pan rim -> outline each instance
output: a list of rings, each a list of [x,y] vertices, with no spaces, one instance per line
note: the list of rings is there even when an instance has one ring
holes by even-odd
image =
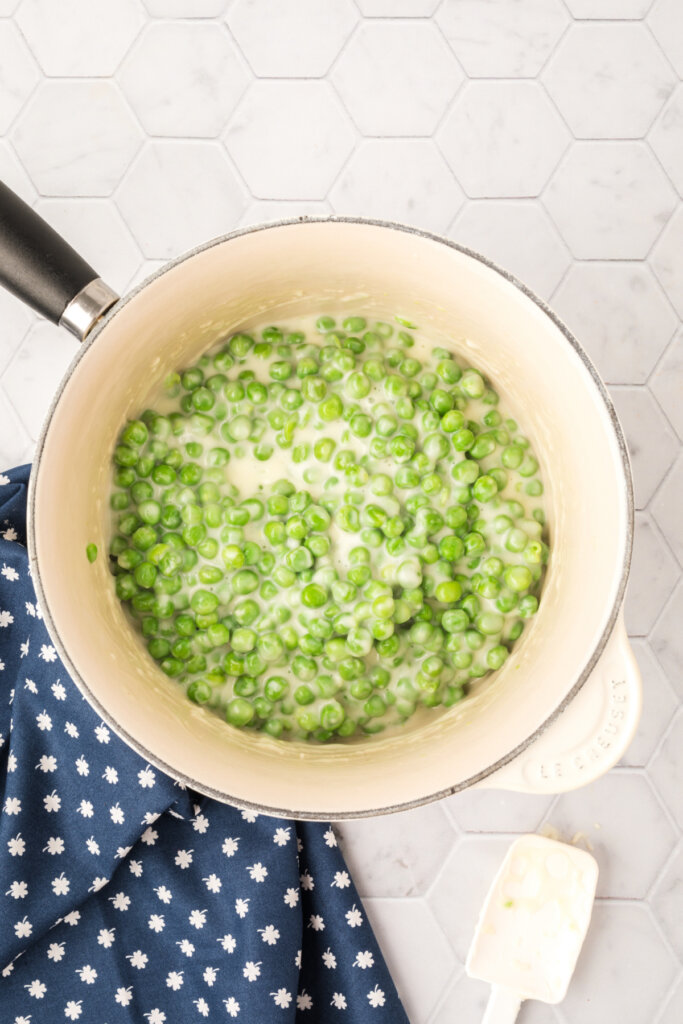
[[[273,816],[313,821],[359,819],[404,811],[431,803],[476,785],[515,759],[546,731],[577,695],[595,668],[614,630],[623,603],[631,562],[634,527],[634,496],[629,456],[622,428],[605,385],[592,362],[574,335],[548,304],[515,276],[482,254],[435,233],[397,222],[361,217],[328,216],[290,218],[239,228],[194,247],[163,266],[118,300],[96,325],[79,348],[53,396],[38,437],[29,481],[27,501],[27,542],[32,578],[45,623],[65,667],[80,690],[105,723],[138,754],[187,788],[233,806]],[[203,784],[170,765],[121,727],[92,692],[70,658],[51,613],[43,586],[36,550],[36,492],[42,457],[52,420],[66,388],[77,366],[114,317],[151,283],[200,253],[245,235],[287,227],[317,223],[347,223],[398,231],[440,244],[476,261],[493,271],[518,290],[547,316],[581,360],[608,415],[619,453],[622,471],[621,496],[625,518],[625,534],[619,579],[613,603],[604,628],[572,687],[545,721],[518,745],[495,762],[466,779],[415,799],[397,804],[351,811],[296,810],[255,803]]]

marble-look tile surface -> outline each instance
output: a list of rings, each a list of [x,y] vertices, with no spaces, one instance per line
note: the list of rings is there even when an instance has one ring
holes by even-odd
[[[666,730],[678,706],[678,698],[647,641],[642,638],[632,638],[632,646],[643,680],[644,691],[647,695],[635,736],[619,764],[628,766],[645,767],[658,747],[662,736]]]
[[[29,205],[33,204],[37,197],[37,192],[25,169],[19,160],[13,148],[7,139],[3,138],[0,142],[0,179],[17,193]]]
[[[675,338],[669,346],[649,381],[649,387],[681,439],[683,441],[683,331],[679,331]]]
[[[683,621],[683,582],[679,582],[650,633],[651,645],[669,680],[679,696],[679,700],[683,702],[683,631],[680,626]]]
[[[18,348],[34,320],[33,314],[5,290],[0,289],[0,322],[2,326],[0,333],[0,374],[2,373]],[[0,170],[0,180],[6,181]]]
[[[670,549],[648,513],[636,512],[631,568],[625,603],[625,614],[627,629],[632,636],[646,636],[656,623],[663,607],[670,596],[680,575]]]
[[[244,190],[217,142],[166,140],[147,143],[117,192],[116,204],[145,256],[153,258],[169,258],[211,237],[230,230],[239,218],[247,202]]]
[[[18,416],[13,404],[4,389],[0,385],[0,457],[3,461],[3,465],[7,465],[11,462],[16,463],[22,460],[21,453],[29,446],[30,440],[25,428]]]
[[[681,30],[681,10],[679,0],[655,0],[649,11],[647,22],[657,41],[679,76],[683,76],[683,34]],[[589,4],[592,0],[583,0]],[[613,4],[619,0],[610,0]],[[644,4],[646,0],[639,0]]]
[[[675,74],[647,28],[636,22],[577,22],[570,28],[557,47],[542,76],[544,84],[577,138],[594,139],[598,138],[611,139],[642,138],[661,108],[663,99],[670,93],[677,81]]]
[[[448,233],[453,240],[488,257],[512,273],[543,298],[548,298],[569,268],[571,258],[556,229],[541,206],[533,201],[509,201],[501,199],[473,201],[467,204],[457,216]],[[521,238],[525,239],[523,247],[518,243]]]
[[[648,141],[680,194],[683,194],[683,85],[679,84],[673,92],[661,112],[648,135]]]
[[[84,76],[103,77],[112,75],[144,23],[144,11],[137,0],[116,0],[115,5],[108,0],[60,0],[59,4],[51,0],[22,0],[16,20],[43,72],[50,76],[79,77]]]
[[[37,439],[43,419],[55,389],[55,382],[61,379],[77,350],[77,340],[51,324],[39,320],[29,331],[22,341],[2,376],[2,385],[19,416],[24,428],[33,442]],[[20,444],[25,445],[25,436],[17,439]],[[31,401],[21,400],[30,394]]]
[[[651,896],[651,905],[658,918],[666,936],[679,957],[683,962],[683,917],[680,913],[681,902],[683,901],[683,844],[681,842],[661,874]]]
[[[637,902],[598,901],[584,946],[578,960],[573,982],[560,1009],[562,1020],[586,1024],[605,1024],[612,1021],[622,1024],[642,1024],[653,1021],[662,999],[672,984],[680,967],[663,939],[647,905]]]
[[[644,17],[652,5],[653,0],[564,0],[567,6],[574,17],[578,19],[620,20],[639,19]]]
[[[649,502],[663,478],[673,463],[678,451],[677,439],[653,397],[647,389],[627,386],[611,386],[610,393],[625,434],[630,453],[633,472],[636,508],[644,508]]]
[[[46,79],[33,94],[14,125],[11,138],[18,155],[38,191],[44,196],[109,196],[128,168],[143,139],[143,133],[117,86],[111,81],[100,79]]]
[[[470,81],[463,89],[437,133],[437,140],[469,198],[485,198],[515,196],[538,196],[569,142],[569,132],[539,83],[526,81]]]
[[[546,816],[554,798],[550,796],[513,793],[504,791],[473,788],[455,794],[444,801],[444,807],[458,828],[466,832],[502,833],[523,831],[530,832],[536,831]]]
[[[370,18],[379,17],[430,17],[439,5],[440,0],[356,0],[357,5],[363,15]]]
[[[460,962],[464,964],[482,904],[491,883],[503,860],[511,841],[511,837],[496,835],[478,835],[474,833],[462,837],[455,845],[428,893],[427,900],[444,933],[450,942]]]
[[[649,148],[641,142],[601,141],[576,142],[570,149],[551,181],[543,197],[546,206],[576,259],[640,259],[646,256],[676,205],[676,198],[672,186]]]
[[[458,967],[454,954],[427,905],[421,900],[404,901],[371,897],[364,900],[366,912],[394,977],[411,1024],[426,1024],[441,992]]]
[[[331,215],[332,210],[329,202],[312,200],[303,202],[283,200],[256,200],[251,202],[240,219],[238,227],[245,227],[275,221],[308,217],[327,217]]]
[[[640,899],[645,897],[676,842],[676,832],[663,810],[662,805],[645,775],[626,769],[616,769],[583,789],[561,795],[553,807],[548,820],[566,841],[579,834],[598,861],[600,868],[597,889],[597,897]]]
[[[331,73],[331,80],[359,130],[367,136],[428,136],[433,133],[447,106],[463,81],[463,72],[436,26],[423,21],[377,20],[364,22],[354,33]]]
[[[507,0],[444,0],[435,18],[469,77],[498,78],[533,77],[541,70],[569,23],[566,9],[560,0],[527,0],[523,4],[511,3]]]
[[[235,162],[253,196],[262,199],[323,199],[341,168],[353,150],[354,131],[330,85],[323,81],[260,81],[252,84],[230,122],[224,140],[227,151]],[[274,155],[271,159],[265,149]]]
[[[683,829],[683,788],[681,784],[683,769],[683,709],[679,709],[663,742],[650,764],[650,774],[665,803],[678,825],[679,829]],[[680,631],[680,619],[678,626]]]
[[[600,899],[567,999],[557,1007],[528,1002],[521,1009],[519,1024],[680,1024],[683,1019],[683,536],[683,82],[683,3],[679,0],[322,0],[64,0],[0,0],[0,177],[60,229],[110,283],[122,290],[142,280],[185,249],[229,230],[275,219],[342,214],[396,218],[441,233],[492,258],[548,300],[575,333],[609,383],[632,450],[638,510],[625,616],[644,681],[643,719],[618,769],[588,788],[557,798],[472,789],[414,812],[341,825],[345,853],[414,1024],[475,1024],[483,1015],[489,987],[467,978],[462,966],[485,892],[514,835],[553,824],[568,838],[581,830],[593,845],[601,869]],[[0,462],[5,466],[28,460],[51,396],[78,345],[0,291]]]
[[[228,0],[142,0],[147,11],[152,17],[161,18],[212,18],[221,14],[224,10]]]
[[[0,95],[2,99],[0,106],[0,132],[6,132],[40,80],[40,73],[35,61],[18,28],[10,22],[0,23],[0,52],[2,59],[0,66]]]
[[[338,827],[342,849],[355,878],[359,879],[359,891],[362,896],[410,897],[423,895],[431,885],[454,842],[457,832],[447,815],[442,804],[429,804],[422,808],[374,819],[345,822]]]
[[[683,566],[683,517],[681,513],[683,506],[683,456],[679,456],[671,471],[662,484],[652,503],[652,510],[653,516],[669,545],[678,559],[679,563]]]
[[[243,60],[223,26],[202,20],[189,24],[166,21],[153,23],[146,28],[131,50],[120,68],[118,78],[125,95],[147,133],[152,136],[217,137],[249,84],[249,76]]]
[[[461,1021],[466,1024],[482,1021],[491,990],[491,986],[483,982],[469,978],[463,971],[445,992],[441,1002],[430,1020],[430,1024],[457,1024]],[[554,1007],[535,1001],[530,1001],[522,1004],[517,1020],[517,1024],[559,1024],[560,1019],[558,1011]],[[458,1017],[454,1017],[454,1008],[457,1008]]]
[[[456,181],[451,170],[432,140],[425,139],[367,139],[360,145],[342,171],[330,193],[330,199],[335,214],[354,215],[361,208],[367,216],[413,224],[443,234],[464,200],[463,192]]]
[[[657,1018],[657,1024],[679,1024],[683,1017],[683,980],[679,981],[674,990],[666,1001],[664,1010],[662,1016]]]
[[[612,384],[644,383],[670,341],[678,323],[678,319],[660,285],[645,263],[633,261],[591,261],[575,262],[552,297],[553,308],[565,321],[590,356],[605,381]]]
[[[667,223],[652,252],[651,263],[668,296],[680,317],[683,317],[683,208],[679,207],[675,214]]]
[[[345,43],[357,20],[357,12],[351,0],[279,0],[276,5],[267,0],[235,0],[228,12],[226,20],[232,34],[255,74],[270,78],[284,78],[319,77],[325,74]]]

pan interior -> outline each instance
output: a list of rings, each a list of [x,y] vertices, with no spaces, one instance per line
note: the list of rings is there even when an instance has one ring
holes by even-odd
[[[34,485],[33,540],[47,620],[77,679],[108,722],[145,756],[195,788],[231,802],[304,817],[357,815],[410,804],[468,783],[525,743],[560,707],[589,666],[615,610],[628,543],[628,505],[623,459],[609,409],[586,362],[547,313],[515,284],[473,256],[428,237],[369,223],[323,221],[280,225],[239,235],[202,249],[154,279],[119,308],[75,361],[51,414]],[[239,732],[192,704],[149,658],[116,600],[104,556],[91,566],[85,556],[86,543],[107,549],[109,468],[114,442],[125,419],[140,412],[168,372],[193,362],[223,335],[253,323],[345,308],[385,317],[394,313],[415,321],[428,334],[486,372],[515,411],[540,460],[550,514],[552,554],[538,615],[504,667],[464,703],[403,733],[357,745],[304,746]]]

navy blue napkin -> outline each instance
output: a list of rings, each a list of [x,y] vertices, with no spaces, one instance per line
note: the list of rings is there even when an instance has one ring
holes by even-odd
[[[141,759],[102,722],[67,675],[45,629],[30,578],[26,548],[26,492],[30,466],[0,474],[0,968],[0,1020],[14,1024],[78,1021],[84,1024],[174,1024],[207,1019],[255,1024],[346,1021],[404,1024],[407,1020],[330,826],[271,818],[239,810],[189,791]]]

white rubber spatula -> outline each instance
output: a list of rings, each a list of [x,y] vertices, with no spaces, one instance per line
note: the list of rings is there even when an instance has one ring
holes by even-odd
[[[486,898],[468,955],[466,970],[471,977],[490,982],[493,987],[482,1024],[514,1024],[523,999],[534,999],[556,1004],[564,998],[590,921],[599,869],[594,858],[583,850],[536,835],[526,835],[512,844]]]

